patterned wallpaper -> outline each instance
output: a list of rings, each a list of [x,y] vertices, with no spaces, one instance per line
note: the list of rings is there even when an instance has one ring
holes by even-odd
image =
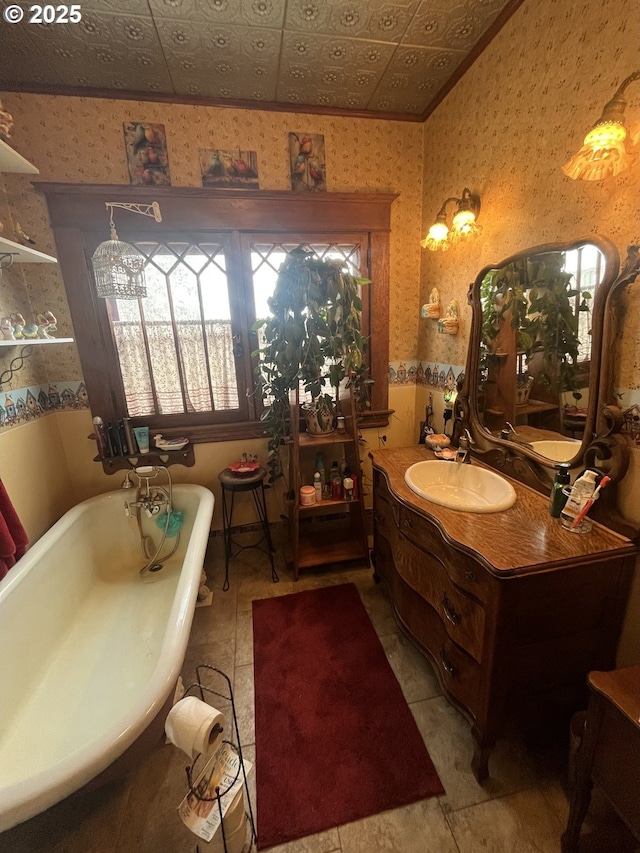
[[[425,234],[445,197],[458,196],[466,185],[481,197],[480,223],[484,232],[472,243],[454,245],[445,253],[422,250],[421,302],[426,302],[432,286],[439,286],[442,302],[456,297],[461,304],[460,333],[455,339],[436,335],[428,320],[421,321],[418,357],[463,363],[471,313],[466,301],[467,288],[481,268],[526,247],[598,234],[612,239],[624,260],[628,244],[640,242],[640,162],[634,169],[602,182],[576,182],[563,175],[560,168],[581,145],[582,139],[622,80],[640,66],[640,11],[637,0],[580,0],[570,3],[541,0],[524,4],[425,124],[423,230]],[[640,286],[634,284],[627,295],[626,325],[619,342],[617,386],[624,389],[640,389]],[[640,104],[640,83],[629,86],[627,116],[637,118]]]
[[[288,133],[292,131],[324,134],[327,166],[327,188],[329,192],[380,191],[400,194],[392,208],[390,275],[390,359],[415,358],[418,335],[418,296],[420,272],[420,254],[422,151],[422,129],[421,124],[177,105],[8,93],[1,96],[5,108],[15,117],[11,144],[41,170],[37,180],[76,183],[129,184],[122,122],[137,120],[165,124],[173,186],[201,186],[198,148],[212,148],[254,150],[258,155],[260,189],[290,190]],[[31,265],[10,278],[0,303],[22,304],[26,298],[30,304],[22,313],[50,308],[59,319],[61,332],[72,336],[64,286],[59,270],[53,265]],[[37,248],[56,255],[44,200],[32,187],[27,176],[3,175],[13,215],[37,241]],[[47,347],[47,372],[28,377],[28,382],[45,382],[51,378],[81,379],[81,370],[74,347]],[[12,237],[10,225],[4,235]]]

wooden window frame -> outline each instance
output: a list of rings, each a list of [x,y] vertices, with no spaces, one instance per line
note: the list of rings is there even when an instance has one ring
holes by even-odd
[[[121,239],[162,240],[190,232],[229,232],[231,240],[239,240],[242,233],[273,235],[278,232],[286,242],[290,235],[341,239],[344,234],[364,233],[368,236],[370,287],[370,370],[373,381],[371,410],[362,417],[362,428],[388,425],[389,289],[389,243],[391,206],[397,195],[386,193],[328,193],[308,194],[274,191],[234,191],[165,187],[133,187],[114,185],[41,183],[33,184],[46,197],[60,265],[65,285],[79,354],[92,412],[106,420],[116,420],[126,415],[123,409],[124,393],[105,303],[96,295],[90,271],[90,259],[96,246],[109,236],[105,202],[159,203],[163,220],[161,226],[150,218],[123,211],[117,214],[116,226]],[[162,427],[163,434],[188,434],[192,442],[263,437],[256,409],[249,404],[250,420],[237,421],[231,413],[226,423],[206,424],[200,416],[183,415],[180,427]],[[246,353],[252,352],[247,329],[233,329],[241,334]],[[154,417],[134,418],[135,422],[159,429]]]

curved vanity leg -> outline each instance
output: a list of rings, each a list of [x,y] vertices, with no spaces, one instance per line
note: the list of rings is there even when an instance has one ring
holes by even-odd
[[[381,583],[382,579],[376,568],[377,556],[375,548],[370,550],[370,566],[372,567],[373,571],[372,577],[375,583],[377,584]]]
[[[495,745],[495,737],[484,736],[474,727],[472,727],[472,733],[474,740],[474,752],[471,764],[472,771],[478,783],[482,784],[489,777],[488,764],[490,755]]]

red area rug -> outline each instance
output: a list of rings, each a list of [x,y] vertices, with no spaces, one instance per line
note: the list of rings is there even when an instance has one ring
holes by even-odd
[[[263,849],[439,794],[445,793],[398,683],[353,583],[253,601],[257,807],[258,849]]]

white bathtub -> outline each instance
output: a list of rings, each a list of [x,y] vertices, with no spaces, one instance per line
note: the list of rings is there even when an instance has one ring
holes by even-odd
[[[159,573],[138,575],[144,563],[136,520],[125,517],[124,500],[133,493],[119,490],[86,501],[71,509],[19,560],[0,584],[0,832],[39,813],[92,780],[134,744],[171,698],[185,656],[215,501],[210,491],[198,485],[176,485],[173,489],[173,507],[186,513],[178,550]],[[162,531],[146,518],[144,528],[158,545]]]

